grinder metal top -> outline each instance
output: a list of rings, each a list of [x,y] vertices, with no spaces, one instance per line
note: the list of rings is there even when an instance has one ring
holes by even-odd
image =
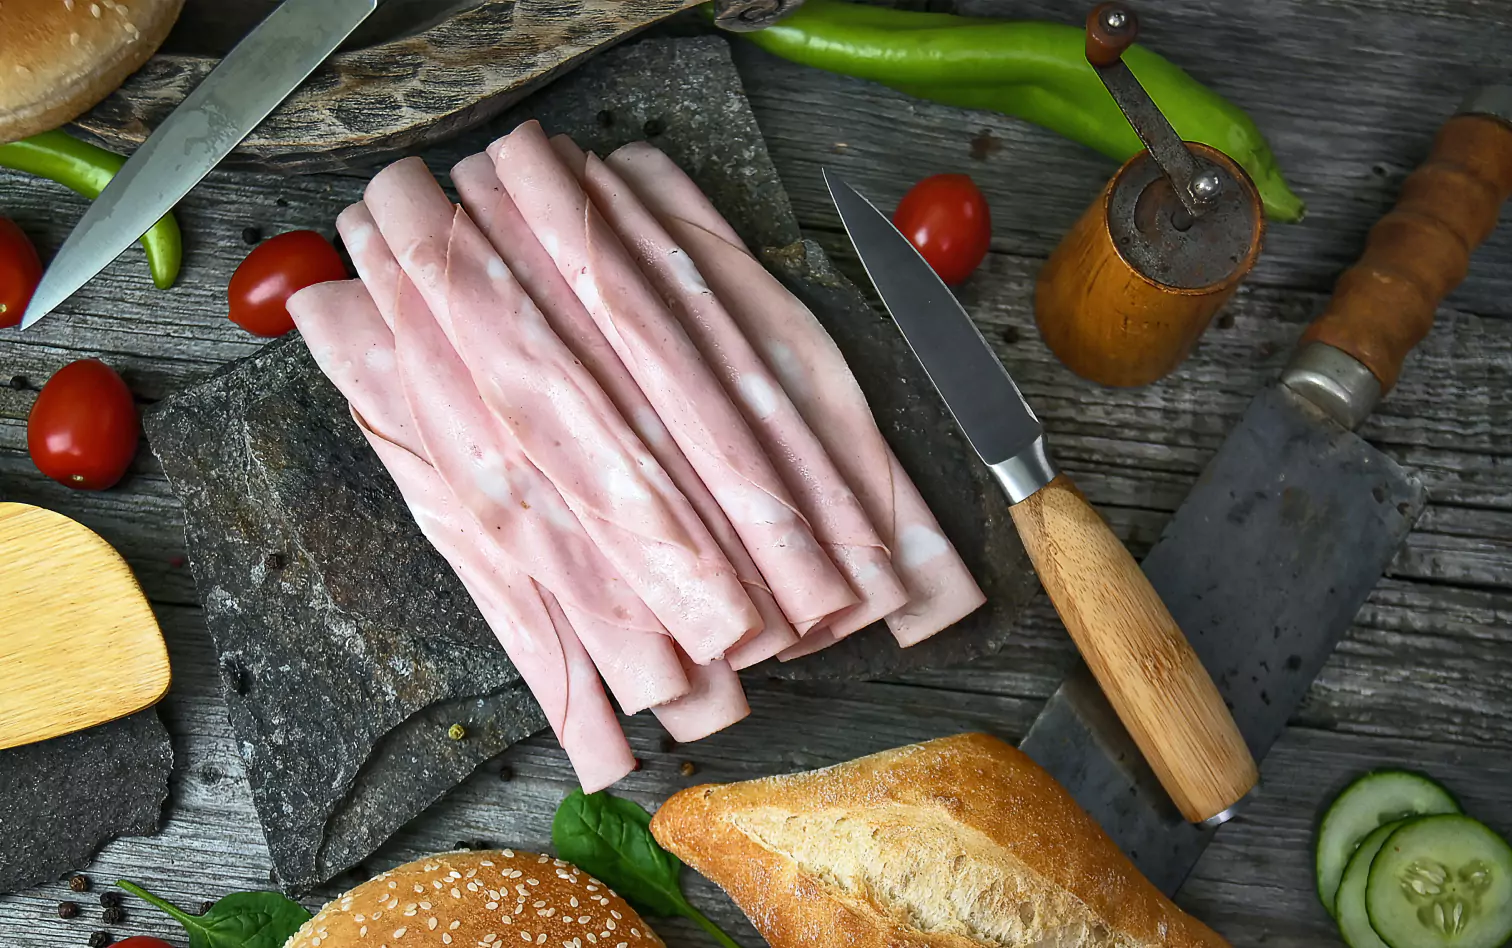
[[[1139,34],[1135,12],[1121,3],[1104,3],[1092,9],[1087,22],[1086,57],[1148,150],[1125,165],[1109,190],[1106,209],[1109,230],[1116,248],[1127,263],[1151,281],[1178,289],[1202,289],[1221,282],[1249,264],[1263,228],[1259,195],[1247,174],[1238,165],[1214,149],[1199,144],[1183,142],[1121,58]]]

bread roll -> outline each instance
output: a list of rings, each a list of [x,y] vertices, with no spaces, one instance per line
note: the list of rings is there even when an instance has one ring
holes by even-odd
[[[155,52],[178,17],[184,0],[0,0],[0,143],[26,137],[71,121],[111,93]]]
[[[564,861],[528,851],[479,851],[440,854],[400,866],[360,885],[329,903],[295,934],[283,948],[522,948],[525,944],[557,948],[662,948],[662,942],[624,900],[602,883]]]
[[[1017,749],[985,734],[967,734],[888,751],[818,771],[684,790],[668,800],[651,822],[660,843],[727,891],[775,948],[1009,948],[1223,946],[1227,942],[1179,909],[1142,876],[1102,830],[1045,771]]]

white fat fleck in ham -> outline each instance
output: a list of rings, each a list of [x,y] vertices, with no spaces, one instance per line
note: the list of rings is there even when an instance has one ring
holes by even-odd
[[[451,178],[462,204],[556,332],[600,384],[617,409],[688,500],[734,568],[761,617],[762,627],[728,650],[725,657],[733,669],[745,668],[771,657],[799,640],[726,516],[671,437],[649,402],[562,276],[497,178],[492,160],[483,153],[466,158],[451,170]]]
[[[393,478],[422,531],[453,568],[544,711],[585,789],[590,792],[609,786],[635,768],[635,759],[581,643],[550,595],[524,574],[460,504],[430,464],[420,454],[413,420],[391,377],[364,369],[374,351],[386,351],[392,359],[394,341],[369,294],[359,282],[355,281],[315,285],[292,296],[288,307],[321,368],[351,404],[355,421]]]
[[[394,333],[398,376],[427,457],[459,500],[521,567],[556,596],[622,707],[630,713],[678,698],[690,688],[676,658],[676,650],[659,622],[598,549],[552,483],[527,458],[511,434],[499,424],[480,398],[465,367],[411,283],[403,278],[397,298]]]
[[[861,601],[855,606],[829,618],[822,624],[836,641],[904,607],[909,597],[890,563],[889,553],[849,486],[774,375],[706,283],[696,265],[613,171],[595,156],[585,155],[567,136],[557,136],[551,140],[560,155],[577,172],[592,201],[631,252],[739,408],[814,532]]]
[[[668,704],[652,709],[658,720],[677,742],[686,743],[702,739],[749,716],[750,709],[738,675],[726,662],[715,662],[699,667],[684,656],[684,665],[693,689],[686,696]]]
[[[864,395],[840,352],[817,318],[757,261],[695,183],[666,154],[643,142],[614,151],[607,161],[689,255],[710,286],[763,357],[843,475],[893,554],[893,565],[909,593],[909,604],[888,618],[889,628],[904,647],[922,641],[978,608],[986,599],[877,427]]]
[[[453,208],[422,162],[411,158],[389,167],[368,184],[366,203],[383,236],[470,371],[472,386],[492,414],[515,438],[529,460],[554,484],[601,551],[684,649],[699,662],[710,662],[760,626],[760,617],[729,562],[684,497],[620,415],[594,379],[549,326],[539,310],[464,211]]]
[[[499,179],[567,281],[647,397],[689,461],[724,510],[790,621],[800,633],[859,601],[816,539],[752,432],[686,334],[648,284],[604,218],[593,208],[573,174],[557,157],[537,122],[527,122],[490,147]]]

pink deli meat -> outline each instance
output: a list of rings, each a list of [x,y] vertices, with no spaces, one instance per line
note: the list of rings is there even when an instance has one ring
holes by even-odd
[[[421,161],[411,158],[386,168],[368,185],[366,203],[389,246],[471,372],[471,380],[492,414],[514,435],[529,460],[554,484],[601,551],[695,661],[711,662],[760,625],[760,618],[734,570],[688,502],[626,424],[597,383],[550,328],[536,306],[466,214],[452,206]]]
[[[728,663],[737,670],[770,658],[799,641],[722,509],[688,462],[625,367],[560,274],[496,176],[493,161],[482,153],[466,158],[451,170],[451,178],[462,204],[557,333],[589,370],[619,411],[696,511],[734,568],[763,621],[761,630],[725,652]]]
[[[393,478],[422,531],[453,568],[541,706],[587,792],[608,787],[637,765],[584,649],[551,597],[509,561],[470,515],[464,511],[434,469],[419,455],[414,423],[392,380],[395,359],[393,340],[369,294],[359,282],[318,284],[293,296],[288,306],[320,367],[350,401],[355,420]]]
[[[593,202],[630,250],[725,386],[725,392],[739,408],[818,538],[861,600],[856,606],[824,621],[823,628],[835,639],[842,638],[904,607],[909,597],[892,567],[888,552],[851,489],[782,387],[689,258],[619,177],[596,156],[586,155],[566,136],[556,136],[551,143],[580,176]]]
[[[677,742],[686,743],[702,739],[749,716],[750,709],[738,676],[726,661],[700,666],[685,659],[685,671],[693,687],[690,693],[677,701],[652,709],[660,723]]]
[[[892,564],[910,594],[907,606],[888,617],[888,625],[902,646],[915,644],[958,621],[985,602],[985,597],[878,429],[866,399],[838,348],[814,315],[756,260],[694,182],[669,158],[649,144],[639,143],[620,148],[607,160],[692,259],[711,288],[761,354],[849,484],[892,553]]]
[[[528,121],[490,147],[498,176],[538,239],[639,385],[685,455],[727,515],[788,618],[800,634],[859,601],[816,539],[764,452],[687,335],[647,283],[603,217],[592,206],[571,171],[560,162],[537,123]]]

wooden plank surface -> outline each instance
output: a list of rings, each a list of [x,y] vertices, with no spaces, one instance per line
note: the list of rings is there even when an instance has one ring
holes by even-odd
[[[770,147],[806,229],[855,274],[818,177],[820,166],[834,167],[885,205],[924,173],[968,170],[986,190],[995,212],[994,254],[961,294],[1043,418],[1060,458],[1138,556],[1146,550],[1251,396],[1275,377],[1305,323],[1321,311],[1333,276],[1358,253],[1366,233],[1466,86],[1508,67],[1512,6],[1461,0],[1169,1],[1144,16],[1150,44],[1253,112],[1312,211],[1303,225],[1273,228],[1257,271],[1176,375],[1144,390],[1103,391],[1070,375],[1040,344],[1031,313],[1032,284],[1040,263],[1114,167],[1081,147],[1009,118],[921,103],[867,84],[801,69],[742,46],[736,56]],[[1312,946],[1338,943],[1311,890],[1310,831],[1319,806],[1351,773],[1383,763],[1416,766],[1438,775],[1495,828],[1512,833],[1512,453],[1512,227],[1504,226],[1488,242],[1364,435],[1425,478],[1431,505],[1263,767],[1263,791],[1253,807],[1221,831],[1179,898],[1239,945]],[[193,192],[181,214],[191,244],[183,284],[166,296],[152,290],[137,250],[113,266],[75,302],[76,314],[0,340],[0,498],[43,504],[77,517],[116,545],[136,569],[167,634],[177,677],[163,709],[179,758],[165,832],[108,845],[91,874],[135,879],[187,904],[266,882],[268,863],[214,679],[212,657],[182,553],[178,505],[147,452],[122,490],[76,495],[37,476],[24,454],[24,419],[37,385],[69,358],[100,353],[121,368],[140,397],[153,401],[257,346],[224,319],[223,285],[242,254],[241,229],[329,228],[335,212],[359,191],[360,178],[336,174],[299,178],[226,171]],[[892,682],[796,683],[749,678],[754,717],[728,733],[686,748],[669,747],[648,721],[626,725],[644,767],[622,789],[651,806],[681,785],[818,766],[891,745],[973,727],[1018,739],[1073,655],[1063,631],[1041,599],[1008,650],[967,667],[929,670]],[[534,738],[479,774],[386,846],[373,869],[462,840],[544,846],[554,805],[567,788],[565,760],[549,739]],[[21,948],[82,944],[100,916],[91,903],[83,920],[60,922],[52,911],[63,885],[0,898],[0,943]],[[0,174],[0,208],[54,250],[83,205],[59,188]],[[1046,16],[1072,23],[1082,11],[1051,0],[965,0],[971,11]],[[749,946],[761,942],[707,883],[693,881],[696,899]],[[431,152],[437,170],[488,140],[487,130]],[[167,934],[170,927],[137,905],[124,931]],[[707,943],[691,927],[659,925],[674,946]],[[792,739],[791,721],[805,720],[803,740]],[[31,386],[3,387],[12,375],[25,375]]]

